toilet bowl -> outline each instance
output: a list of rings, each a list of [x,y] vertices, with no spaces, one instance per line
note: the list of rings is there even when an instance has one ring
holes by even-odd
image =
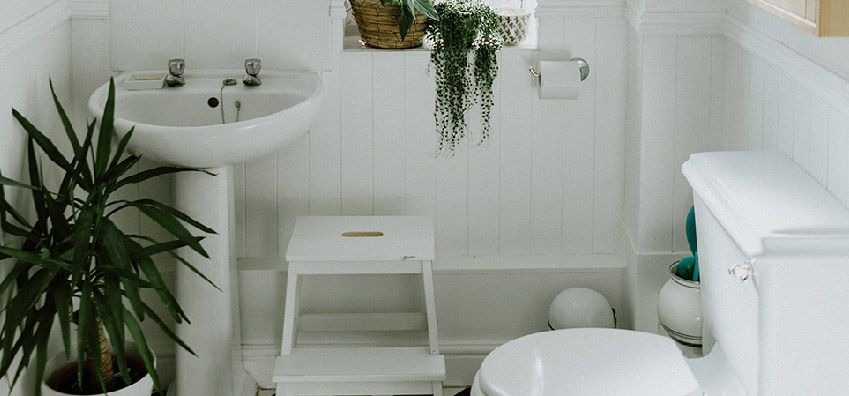
[[[683,167],[683,172],[693,188],[699,246],[706,357],[686,360],[672,340],[654,334],[612,329],[572,329],[532,334],[506,343],[488,355],[474,378],[472,396],[689,396],[694,395],[753,396],[828,395],[849,394],[849,331],[849,312],[846,308],[849,297],[849,211],[800,168],[782,154],[759,152],[694,153]]]

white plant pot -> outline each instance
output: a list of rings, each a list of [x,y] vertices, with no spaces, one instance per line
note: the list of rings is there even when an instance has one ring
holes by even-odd
[[[509,45],[518,43],[522,41],[527,37],[530,27],[531,13],[527,10],[508,7],[500,7],[496,12],[499,29],[505,44]]]
[[[49,360],[46,366],[45,375],[45,379],[41,385],[43,396],[68,396],[69,394],[54,390],[49,384],[53,384],[59,376],[71,365],[75,365],[77,356],[75,347],[73,346],[70,359],[66,359],[64,351]],[[154,383],[150,374],[147,374],[136,382],[122,389],[108,393],[109,396],[150,396],[152,392]],[[141,357],[135,344],[128,341],[125,345],[125,352],[128,357],[135,359],[141,362]]]
[[[697,347],[702,345],[702,312],[700,292],[700,283],[690,280],[686,280],[678,276],[675,271],[678,261],[669,266],[670,279],[664,285],[660,291],[658,298],[658,316],[661,325],[671,338],[685,345]]]

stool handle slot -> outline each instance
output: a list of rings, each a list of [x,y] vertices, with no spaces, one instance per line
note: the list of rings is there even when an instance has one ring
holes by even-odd
[[[384,236],[384,232],[374,231],[348,231],[350,232],[345,232],[341,234],[342,236],[347,237],[379,237]]]

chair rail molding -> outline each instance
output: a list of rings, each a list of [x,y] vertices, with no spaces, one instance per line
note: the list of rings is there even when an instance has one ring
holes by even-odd
[[[622,0],[539,0],[535,12],[536,17],[547,16],[579,16],[602,17],[615,17],[622,16],[625,10],[624,5]]]
[[[76,19],[107,19],[109,15],[109,0],[71,0],[71,18]]]
[[[642,35],[712,35],[721,34],[724,23],[726,13],[722,12],[656,12],[636,10],[626,3],[625,8],[625,16],[632,28],[638,33]]]
[[[849,108],[849,81],[804,55],[794,50],[768,34],[746,24],[742,19],[729,13],[725,17],[722,33],[728,40],[754,55],[767,61],[779,70],[790,76],[807,76],[796,80],[810,90],[826,101],[840,107]]]
[[[68,0],[59,0],[42,9],[26,19],[21,21],[0,33],[0,59],[27,45],[58,26],[68,20],[70,16]]]

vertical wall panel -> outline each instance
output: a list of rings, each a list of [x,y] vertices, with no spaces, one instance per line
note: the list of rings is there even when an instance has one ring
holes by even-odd
[[[331,41],[336,38],[329,34],[331,21],[328,15],[329,3],[324,1],[280,0],[257,0],[257,54],[270,69],[305,70],[328,70],[331,65]]]
[[[564,167],[563,142],[564,122],[574,125],[580,121],[573,119],[564,119],[564,106],[571,101],[544,99],[539,99],[538,95],[534,95],[532,101],[531,178],[531,254],[555,254],[560,252],[562,240],[563,213],[563,173]],[[564,23],[563,18],[551,16],[545,21],[543,30],[540,34],[540,48],[546,50],[560,50],[570,48],[575,52],[575,41],[582,39],[566,33],[565,26],[572,21]],[[594,34],[594,25],[588,23],[582,26],[593,28],[587,33]],[[591,235],[591,226],[584,231]],[[568,35],[570,43],[565,42]],[[582,85],[588,85],[586,80]]]
[[[183,33],[183,3],[170,0],[153,0],[149,1],[123,0],[113,0],[110,5],[111,57],[112,70],[164,70],[167,66],[167,59],[185,57],[185,51]],[[194,66],[190,63],[188,67],[200,67],[200,64]],[[195,62],[192,58],[189,62]]]
[[[531,158],[530,142],[532,137],[532,96],[537,94],[527,73],[527,67],[532,61],[530,53],[523,51],[502,51],[502,63],[500,72],[503,76],[502,85],[501,139],[500,214],[500,240],[501,254],[509,256],[530,254],[531,216],[530,194]]]
[[[184,11],[183,30],[185,45],[185,55],[187,70],[200,69],[241,69],[245,59],[257,56],[257,42],[256,38],[257,8],[256,0],[183,0]]]
[[[416,215],[436,215],[436,160],[434,156],[436,152],[437,138],[433,113],[435,97],[435,85],[432,79],[426,72],[430,53],[421,51],[404,52],[405,62],[405,90],[408,94],[405,97],[406,130],[405,134],[406,150],[405,189],[405,206],[407,214]]]
[[[749,89],[750,93],[749,98],[749,109],[748,148],[751,150],[761,150],[763,146],[763,137],[764,133],[763,129],[764,109],[764,61],[756,57],[752,57],[750,65],[750,70]],[[719,75],[715,77],[721,78]]]
[[[279,230],[278,257],[284,258],[288,247],[288,243],[293,231],[296,220],[298,216],[309,214],[309,172],[310,167],[309,156],[309,135],[305,134],[292,143],[278,151],[277,156],[278,172],[277,170],[278,207],[277,219]]]
[[[847,137],[849,137],[849,124],[845,114],[830,106],[828,145],[829,143],[827,186],[829,192],[845,204],[846,203],[847,179]]]
[[[828,159],[829,150],[828,146],[829,126],[829,113],[830,109],[823,100],[815,95],[811,97],[811,123],[810,132],[811,136],[810,143],[810,172],[817,181],[824,186],[827,185]]]
[[[673,36],[652,36],[644,38],[643,69],[653,71],[643,74],[643,134],[641,148],[642,173],[640,187],[641,210],[638,233],[639,237],[638,247],[639,251],[669,251],[672,247],[672,236],[673,178],[675,157],[670,145],[675,135],[676,65],[668,59],[677,59],[677,38]]]
[[[490,256],[499,254],[499,242],[500,220],[499,212],[500,200],[500,174],[501,166],[500,162],[502,129],[501,130],[502,98],[504,93],[501,89],[503,78],[503,68],[494,82],[493,87],[495,102],[490,119],[491,135],[488,142],[480,146],[470,148],[468,155],[468,184],[467,197],[468,239],[468,255],[473,256]],[[499,65],[503,65],[503,51],[498,53]]]
[[[594,188],[594,174],[593,170],[595,135],[596,88],[597,74],[591,72],[588,79],[581,82],[579,99],[566,101],[564,124],[565,136],[563,140],[563,251],[567,253],[584,253],[591,252],[593,248],[594,206],[593,202]],[[571,50],[572,56],[585,58],[590,65],[596,64],[595,43],[595,19],[581,18],[566,18],[566,47]]]
[[[278,200],[277,193],[277,154],[275,153],[245,163],[245,186],[246,196],[245,200],[246,254],[250,257],[275,257],[277,253],[278,238],[277,209]]]
[[[726,87],[727,83],[724,73],[728,56],[726,51],[728,46],[725,37],[721,35],[713,35],[711,38],[711,74],[713,77],[711,80],[711,110],[710,133],[709,141],[711,151],[723,150],[723,136],[725,127],[724,123],[726,100]]]
[[[776,151],[778,148],[778,123],[779,101],[779,85],[778,72],[772,64],[767,64],[764,71],[764,84],[763,123],[763,149],[767,151]]]
[[[621,54],[626,53],[626,27],[619,18],[598,18],[596,26],[595,49],[596,66],[593,71],[598,75],[595,81],[596,87],[594,165],[594,192],[593,201],[594,205],[593,252],[608,253],[616,252],[620,241],[619,236],[623,210],[624,182],[624,149],[626,65],[621,60]]]
[[[374,56],[373,78],[374,156],[374,215],[403,215],[405,200],[405,105],[404,101],[405,63],[404,57],[391,53],[375,52]]]
[[[373,211],[373,108],[372,88],[373,78],[371,52],[343,52],[341,59],[341,104],[341,140],[341,211],[343,215],[371,215]]]
[[[778,82],[778,151],[793,159],[793,136],[794,134],[793,107],[795,100],[794,93],[795,95],[794,85],[793,81],[785,73],[779,73]]]
[[[726,66],[727,70],[725,75],[728,79],[729,97],[727,102],[728,108],[726,112],[725,148],[731,150],[745,150],[748,145],[748,136],[747,132],[749,112],[749,89],[750,55],[737,45],[731,44],[729,48],[729,58]]]
[[[323,86],[325,95],[322,102],[322,115],[316,122],[309,134],[310,166],[310,215],[337,215],[341,214],[341,74],[341,62],[342,46],[341,39],[333,39],[332,44],[331,58],[332,70],[322,74]],[[344,27],[342,21],[337,19],[332,22],[332,33],[341,36]]]
[[[811,101],[811,92],[799,83],[794,83],[794,106],[793,117],[794,123],[793,128],[794,134],[793,157],[794,161],[807,171],[810,171],[810,133],[811,111],[810,105]]]
[[[673,176],[674,201],[672,209],[673,251],[689,251],[685,228],[686,217],[692,204],[692,192],[688,183],[681,172],[681,165],[689,158],[689,154],[709,150],[710,108],[710,93],[711,75],[710,58],[711,38],[707,36],[683,36],[678,38],[677,49],[675,124]]]
[[[469,144],[468,139],[458,145],[456,154],[450,157],[445,155],[437,157],[436,212],[436,242],[437,254],[444,257],[464,256],[467,251],[467,190],[468,180],[467,176],[468,164],[467,152]]]

